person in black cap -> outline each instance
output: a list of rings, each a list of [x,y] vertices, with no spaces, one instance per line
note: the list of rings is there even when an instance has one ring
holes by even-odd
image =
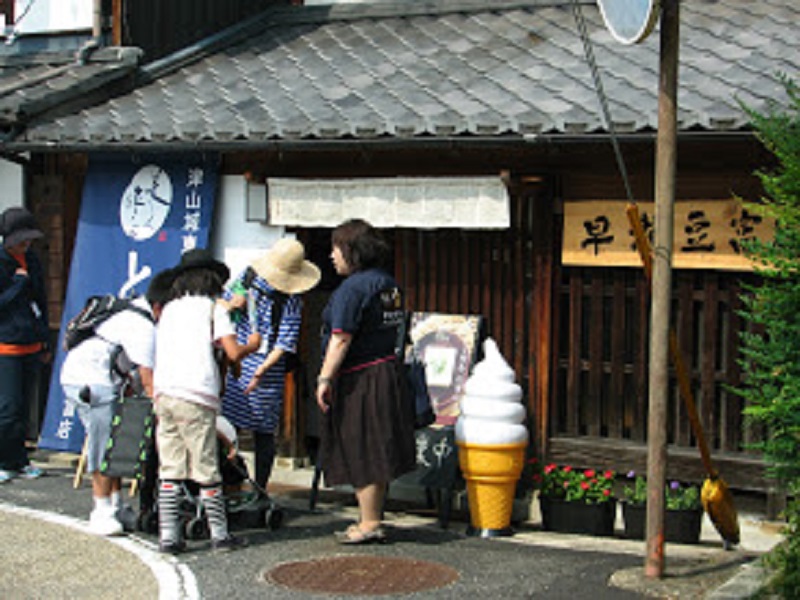
[[[156,357],[154,373],[154,394],[157,419],[156,437],[159,454],[159,473],[160,483],[158,500],[160,551],[175,554],[186,549],[180,519],[180,482],[189,478],[200,485],[200,496],[210,528],[212,549],[229,550],[243,545],[243,540],[232,536],[228,530],[218,457],[216,419],[221,407],[222,374],[215,356],[216,347],[231,361],[237,361],[258,349],[261,343],[261,334],[253,333],[244,346],[237,343],[235,326],[224,306],[217,302],[230,272],[225,264],[214,259],[206,249],[194,249],[185,253],[180,262],[172,271],[173,279],[168,300],[162,311],[156,334]]]
[[[23,207],[12,207],[0,214],[0,233],[2,240],[0,251],[0,484],[8,482],[14,477],[34,479],[42,475],[42,471],[30,463],[25,445],[27,427],[28,401],[32,398],[42,363],[49,360],[47,345],[49,333],[45,287],[42,265],[30,247],[33,240],[43,237],[31,213]]]

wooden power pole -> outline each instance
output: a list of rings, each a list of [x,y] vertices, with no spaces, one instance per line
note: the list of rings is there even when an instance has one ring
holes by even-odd
[[[658,129],[656,147],[655,190],[655,246],[653,256],[653,274],[651,308],[648,437],[648,472],[645,576],[660,579],[664,570],[664,537],[665,487],[667,455],[666,451],[669,368],[669,342],[674,209],[677,154],[677,95],[679,40],[679,0],[662,0],[661,4],[659,85],[658,104]]]

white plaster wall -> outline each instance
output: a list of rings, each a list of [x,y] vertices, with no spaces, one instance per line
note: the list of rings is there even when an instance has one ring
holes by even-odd
[[[308,6],[321,5],[344,4],[372,3],[387,2],[392,1],[396,2],[398,0],[305,0],[304,5]]]
[[[2,189],[2,193],[0,193],[0,213],[11,206],[20,206],[24,205],[24,172],[22,166],[13,162],[0,159],[0,189]]]
[[[93,0],[33,0],[15,0],[15,9],[14,13],[16,18],[15,29],[18,33],[35,33],[92,29],[93,19]]]
[[[220,187],[215,206],[215,212],[212,224],[209,246],[215,257],[224,261],[230,269],[232,276],[236,276],[256,257],[262,254],[277,240],[286,235],[284,228],[246,221],[246,211],[245,198],[247,185],[243,176],[222,176],[220,183]]]

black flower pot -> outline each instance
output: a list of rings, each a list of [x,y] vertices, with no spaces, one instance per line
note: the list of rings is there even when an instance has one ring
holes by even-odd
[[[698,509],[674,510],[665,510],[664,519],[664,534],[666,542],[689,544],[699,544],[702,523],[703,509]],[[644,539],[646,531],[646,505],[635,505],[625,502],[621,505],[624,522],[624,529],[625,537],[632,539]]]
[[[543,528],[548,531],[598,536],[613,536],[616,511],[616,501],[612,499],[606,502],[598,504],[588,504],[581,502],[568,502],[564,500],[540,496],[539,500],[542,516]]]

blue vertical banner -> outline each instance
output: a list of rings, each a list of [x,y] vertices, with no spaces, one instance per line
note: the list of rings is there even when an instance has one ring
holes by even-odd
[[[65,402],[60,381],[60,372],[65,356],[61,343],[66,322],[81,310],[88,296],[112,293],[124,297],[144,294],[154,273],[177,264],[182,253],[188,250],[207,246],[218,183],[218,158],[206,154],[201,157],[160,155],[147,157],[91,157],[85,182],[59,337],[59,345],[55,353],[46,411],[38,446],[47,449],[80,453],[85,432],[72,406]]]

